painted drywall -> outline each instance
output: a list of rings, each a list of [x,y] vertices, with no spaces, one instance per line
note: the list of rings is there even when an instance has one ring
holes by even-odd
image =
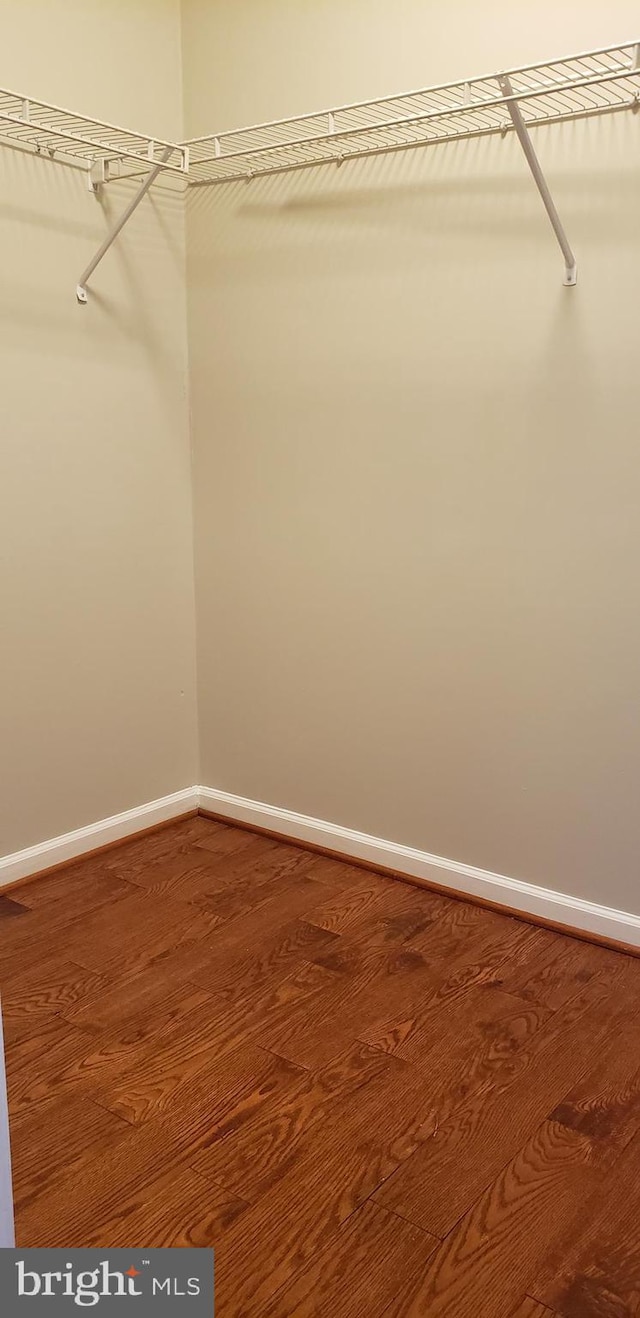
[[[626,114],[537,131],[535,141],[579,260],[579,286],[563,288],[561,258],[515,139],[480,140],[218,188],[191,189],[188,205],[188,281],[195,508],[201,780],[208,785],[626,910],[637,911],[640,625],[636,603],[640,553],[637,346],[640,115]],[[186,128],[194,135],[569,53],[638,36],[637,7],[630,2],[573,6],[447,3],[262,0],[184,0],[183,33]]]
[[[0,165],[0,854],[9,853],[167,794],[197,780],[191,503],[188,420],[183,198],[164,179],[159,181],[95,276],[90,306],[80,309],[74,291],[79,275],[136,185],[125,181],[110,184],[102,203],[89,194],[83,174],[3,146]],[[0,85],[160,135],[180,136],[182,129],[180,14],[178,0],[31,0],[24,6],[1,0]]]

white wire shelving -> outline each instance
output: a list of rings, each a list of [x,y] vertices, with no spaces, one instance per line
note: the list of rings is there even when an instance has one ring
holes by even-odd
[[[565,261],[565,284],[576,283],[575,261],[533,147],[529,131],[533,127],[628,109],[637,110],[640,103],[640,42],[634,41],[481,77],[439,85],[420,90],[230,131],[194,138],[185,143],[190,152],[189,185],[214,185],[333,163],[340,165],[350,160],[463,139],[516,132],[559,241]]]
[[[183,145],[162,140],[64,109],[6,89],[0,89],[0,143],[25,148],[64,164],[86,169],[89,179],[94,172],[93,183],[108,181],[110,169],[123,162],[129,163],[136,172],[160,165],[162,169],[184,174],[188,171],[188,149]]]
[[[633,41],[502,72],[239,129],[197,137],[181,143],[170,142],[78,114],[25,95],[0,89],[0,143],[44,155],[55,162],[84,170],[92,192],[115,177],[142,176],[139,188],[81,276],[76,290],[79,303],[87,303],[87,284],[96,268],[161,172],[183,177],[190,186],[217,185],[296,170],[470,138],[516,132],[564,257],[564,283],[576,283],[576,262],[529,134],[532,128],[640,107],[640,41]]]
[[[321,164],[475,136],[510,132],[509,103],[518,101],[527,127],[621,109],[636,104],[640,89],[640,41],[500,73],[296,117],[191,139],[187,144],[190,152],[189,183],[219,183]],[[501,84],[504,77],[510,78],[511,93]]]
[[[45,157],[59,164],[85,170],[89,188],[94,191],[115,177],[144,175],[144,180],[132,201],[110,231],[95,257],[80,277],[76,292],[79,303],[87,303],[87,281],[161,171],[186,176],[189,165],[189,152],[185,145],[162,140],[83,115],[6,89],[0,89],[0,144],[25,150]]]

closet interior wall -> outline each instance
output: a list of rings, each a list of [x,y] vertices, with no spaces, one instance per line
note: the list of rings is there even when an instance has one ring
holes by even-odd
[[[0,543],[1,694],[0,705],[0,856],[189,786],[197,780],[191,486],[188,417],[183,195],[166,176],[160,179],[102,265],[89,308],[79,308],[74,294],[78,276],[138,184],[132,180],[110,183],[101,202],[89,193],[83,173],[4,146],[0,151]],[[178,0],[27,0],[1,0],[0,84],[86,113],[178,140],[182,135],[180,12]]]
[[[562,287],[555,241],[515,136],[458,143],[219,187],[189,188],[187,232],[196,555],[201,783],[625,910],[636,910],[639,618],[636,602],[640,539],[637,425],[637,237],[640,215],[639,116],[627,113],[535,131],[535,142],[581,269],[577,288]],[[546,0],[532,9],[492,0],[487,5],[401,0],[398,5],[184,0],[183,29],[186,134],[194,136],[633,39],[638,15],[631,0],[560,8]]]
[[[13,149],[0,151],[2,650],[0,852],[3,856],[199,783],[626,911],[636,911],[636,785],[640,773],[638,563],[637,332],[640,116],[630,112],[536,130],[534,140],[581,270],[577,288],[562,287],[555,241],[515,136],[472,140],[221,187],[190,187],[161,176],[102,264],[85,309],[74,300],[77,278],[137,183],[112,182],[97,201],[81,174]],[[479,11],[466,0],[296,4],[291,0],[102,0],[1,2],[0,84],[175,140],[634,39],[638,20],[631,0],[561,9],[544,0],[533,11],[491,0]]]

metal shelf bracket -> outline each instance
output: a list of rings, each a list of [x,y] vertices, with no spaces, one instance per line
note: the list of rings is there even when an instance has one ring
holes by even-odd
[[[87,173],[87,187],[90,192],[97,194],[102,185],[107,182],[109,177],[108,162],[105,158],[100,158],[88,166]]]
[[[565,286],[574,286],[577,281],[577,269],[576,260],[554,202],[514,93],[510,77],[506,74],[499,74],[498,81],[505,98],[505,104],[530,169],[560,246],[565,264],[565,271],[563,282]]]
[[[86,305],[88,300],[87,284],[95,270],[113,244],[115,240],[136,210],[155,181],[172,152],[174,147],[168,146],[162,153],[156,164],[150,171],[126,208],[118,219],[113,225],[93,258],[81,275],[76,290],[76,296],[79,304]]]

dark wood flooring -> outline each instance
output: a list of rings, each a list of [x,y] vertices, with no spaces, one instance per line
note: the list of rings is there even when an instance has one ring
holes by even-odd
[[[18,1239],[21,1246],[215,1245],[219,1317],[440,1318],[620,1318],[640,1311],[640,961],[233,828],[195,817],[35,881],[0,899],[0,980],[6,1037]]]

